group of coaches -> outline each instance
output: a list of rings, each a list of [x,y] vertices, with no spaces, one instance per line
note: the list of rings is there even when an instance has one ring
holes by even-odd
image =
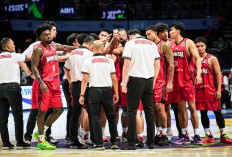
[[[70,125],[70,135],[73,148],[84,146],[78,140],[76,136],[77,132],[78,121],[84,100],[88,112],[90,128],[91,139],[95,144],[90,148],[99,149],[104,149],[101,133],[100,120],[100,109],[102,104],[108,120],[111,137],[112,149],[118,149],[116,142],[117,132],[115,114],[114,116],[113,101],[118,102],[118,85],[115,73],[115,68],[112,60],[104,56],[106,53],[110,53],[114,48],[115,42],[119,39],[116,33],[106,49],[103,43],[99,40],[94,41],[93,37],[86,37],[82,46],[75,49],[77,47],[55,46],[59,50],[73,50],[70,54],[69,59],[67,56],[64,60],[68,59],[64,67],[70,72],[67,78],[70,82],[72,87],[71,89],[74,103],[72,109],[70,122],[75,122]],[[124,59],[122,82],[122,91],[127,93],[127,101],[128,105],[127,109],[128,123],[128,146],[124,149],[129,150],[135,150],[136,128],[136,111],[139,105],[139,101],[141,100],[144,108],[147,125],[147,147],[152,149],[154,145],[154,124],[153,101],[153,91],[154,85],[159,74],[160,64],[160,54],[155,43],[149,40],[143,38],[138,30],[131,30],[129,34],[130,40],[125,45],[122,56]],[[196,84],[200,83],[200,71],[199,56],[190,39],[188,48],[173,54],[177,57],[186,57],[186,67],[189,68],[189,61],[192,55],[197,63],[197,73]],[[179,44],[185,49],[187,41],[181,36],[182,32],[182,24],[176,22],[176,25],[172,25],[172,36],[176,37],[176,48],[173,41],[171,47],[177,49]],[[42,27],[36,36],[40,37],[42,49],[41,56],[48,50],[51,50],[49,33],[51,29]],[[189,141],[185,121],[182,122],[186,117],[186,112],[178,107],[179,113],[183,115],[181,125],[184,136],[176,143],[184,143]],[[9,141],[8,132],[4,127],[8,120],[4,121],[4,118],[1,118],[1,129],[2,137],[4,137],[3,144],[7,148],[13,147]],[[12,81],[8,82],[4,80],[0,83],[0,87],[4,90],[9,89],[20,89],[18,81]],[[16,50],[11,48],[13,40],[8,38],[4,38],[1,42],[2,50],[13,52]],[[30,146],[23,142],[22,135],[22,127],[16,126],[20,131],[15,131],[21,135],[16,134],[17,146],[22,148]],[[9,114],[9,106],[7,102],[7,91],[4,96],[0,98],[6,102],[1,101],[1,108],[7,105]],[[48,126],[44,125],[44,122],[40,122],[46,131],[50,126],[59,116],[63,112],[59,112]],[[37,148],[44,149],[56,149],[50,145],[45,143],[41,146],[37,146]],[[13,53],[5,55],[1,53],[1,59],[7,62]],[[175,94],[179,96],[181,101],[189,101],[189,99],[185,100],[181,93],[177,94],[181,90],[177,88]],[[39,131],[42,132],[36,135],[40,142],[46,141],[43,136],[43,131]],[[38,72],[33,69],[36,75],[36,80],[43,84],[43,78],[38,77]],[[9,117],[4,108],[1,111],[1,117]],[[21,59],[16,60],[17,67],[19,70],[17,62],[21,62],[25,60],[25,56],[21,55]],[[195,143],[200,143],[199,135],[196,138]],[[18,86],[10,88],[8,86],[15,83]],[[199,127],[197,122],[193,122],[196,129]],[[39,56],[36,62],[38,68],[40,60]],[[18,112],[22,115],[22,105]],[[192,69],[188,69],[188,75],[193,75],[190,72]],[[193,119],[197,121],[194,114],[192,114]],[[48,67],[54,68],[54,65],[48,65]],[[44,85],[42,93],[46,92]],[[112,85],[114,90],[114,97],[112,93]],[[14,117],[15,118],[14,110],[11,104]],[[195,131],[195,135],[198,135],[198,130]],[[191,95],[195,101],[194,93]],[[19,121],[18,125],[24,126]],[[187,53],[189,49],[191,53],[195,55]],[[48,102],[48,108],[52,107]],[[194,108],[195,104],[193,104],[193,112],[195,112]],[[175,66],[178,66],[178,59]],[[185,75],[179,73],[175,75]],[[194,81],[192,85],[194,91]],[[89,88],[86,92],[87,85]],[[30,76],[32,72],[28,72]],[[33,53],[36,53],[35,48]],[[180,81],[186,81],[185,79]]]

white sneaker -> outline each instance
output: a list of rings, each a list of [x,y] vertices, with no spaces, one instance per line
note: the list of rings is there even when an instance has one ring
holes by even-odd
[[[91,141],[88,135],[83,135],[83,143],[87,144],[91,143]]]

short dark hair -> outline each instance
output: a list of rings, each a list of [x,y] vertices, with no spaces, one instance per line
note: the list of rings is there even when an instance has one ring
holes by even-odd
[[[126,33],[129,35],[133,35],[137,34],[141,35],[141,32],[137,29],[131,29]]]
[[[92,36],[88,36],[84,39],[83,43],[87,43],[86,44],[96,41],[95,40]]]
[[[157,32],[157,29],[155,25],[151,25],[147,27],[146,30],[146,31],[151,30],[152,31]]]
[[[12,38],[6,37],[1,39],[0,44],[3,51],[5,47],[11,39]]]
[[[95,33],[91,33],[88,35],[92,37],[96,40],[100,40],[99,36]]]
[[[43,24],[41,25],[36,27],[35,32],[37,38],[39,38],[39,37],[42,33],[43,31],[47,30],[51,30],[52,26],[47,24]]]
[[[167,30],[168,30],[168,25],[164,23],[157,23],[155,26],[157,30],[157,34],[159,35],[159,33],[164,31]]]
[[[72,45],[73,41],[74,43],[76,38],[77,40],[77,34],[75,33],[73,33],[67,37],[67,43],[68,45]]]
[[[83,44],[84,39],[89,35],[85,33],[82,33],[77,36],[77,41],[78,41],[80,45],[84,45]]]
[[[102,32],[107,32],[105,33],[111,34],[109,33],[111,32],[106,29],[102,29],[99,34]]]
[[[184,24],[179,22],[175,22],[171,24],[170,27],[174,27],[175,29],[180,30],[181,37],[183,35],[185,28]]]
[[[48,24],[49,25],[57,27],[55,26],[57,26],[55,22],[53,21],[47,21],[43,24]]]
[[[202,37],[198,37],[194,40],[195,44],[197,44],[195,43],[201,42],[205,44],[206,45],[207,45],[207,41],[206,38]]]

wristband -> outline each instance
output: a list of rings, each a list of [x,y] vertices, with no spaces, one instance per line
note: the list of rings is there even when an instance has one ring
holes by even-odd
[[[80,97],[84,97],[85,96],[81,94]]]

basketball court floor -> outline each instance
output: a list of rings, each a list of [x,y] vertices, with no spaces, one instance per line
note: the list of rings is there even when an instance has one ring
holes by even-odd
[[[86,149],[69,149],[70,143],[65,141],[64,139],[66,132],[66,118],[67,110],[65,110],[61,116],[54,124],[52,127],[52,136],[57,139],[60,139],[56,150],[48,150],[44,151],[36,149],[36,143],[35,138],[32,142],[32,149],[16,150],[17,149],[9,150],[4,150],[0,149],[0,157],[65,157],[84,156],[89,157],[93,156],[98,157],[106,156],[113,157],[129,157],[133,156],[146,157],[192,157],[213,157],[232,156],[232,144],[224,144],[220,143],[219,139],[220,135],[219,130],[216,124],[215,117],[212,111],[208,113],[210,120],[211,126],[211,130],[215,139],[215,144],[205,144],[202,146],[197,146],[193,144],[183,145],[177,145],[170,143],[169,146],[162,147],[158,146],[151,150],[149,149],[139,149],[135,151],[111,150],[110,147],[110,143],[104,143],[107,149],[103,151],[94,151]],[[232,110],[222,110],[226,125],[226,132],[229,137],[232,138]],[[15,145],[14,128],[14,123],[12,114],[10,114],[8,128],[9,126],[10,141]],[[173,111],[171,111],[172,121],[172,129],[175,137],[177,135],[177,131],[175,125],[175,121]],[[24,131],[26,125],[29,114],[29,111],[24,111]],[[189,117],[189,131],[191,138],[193,135],[193,130],[191,122]],[[204,130],[200,122],[200,134],[202,138],[204,135]],[[118,128],[119,135],[121,135],[122,129],[120,122]],[[106,135],[109,136],[108,123],[106,129]],[[125,144],[121,142],[117,143],[121,147],[125,146]],[[146,135],[146,125],[144,134]],[[36,127],[34,131],[37,131],[37,127]],[[200,113],[198,117],[200,118]]]

